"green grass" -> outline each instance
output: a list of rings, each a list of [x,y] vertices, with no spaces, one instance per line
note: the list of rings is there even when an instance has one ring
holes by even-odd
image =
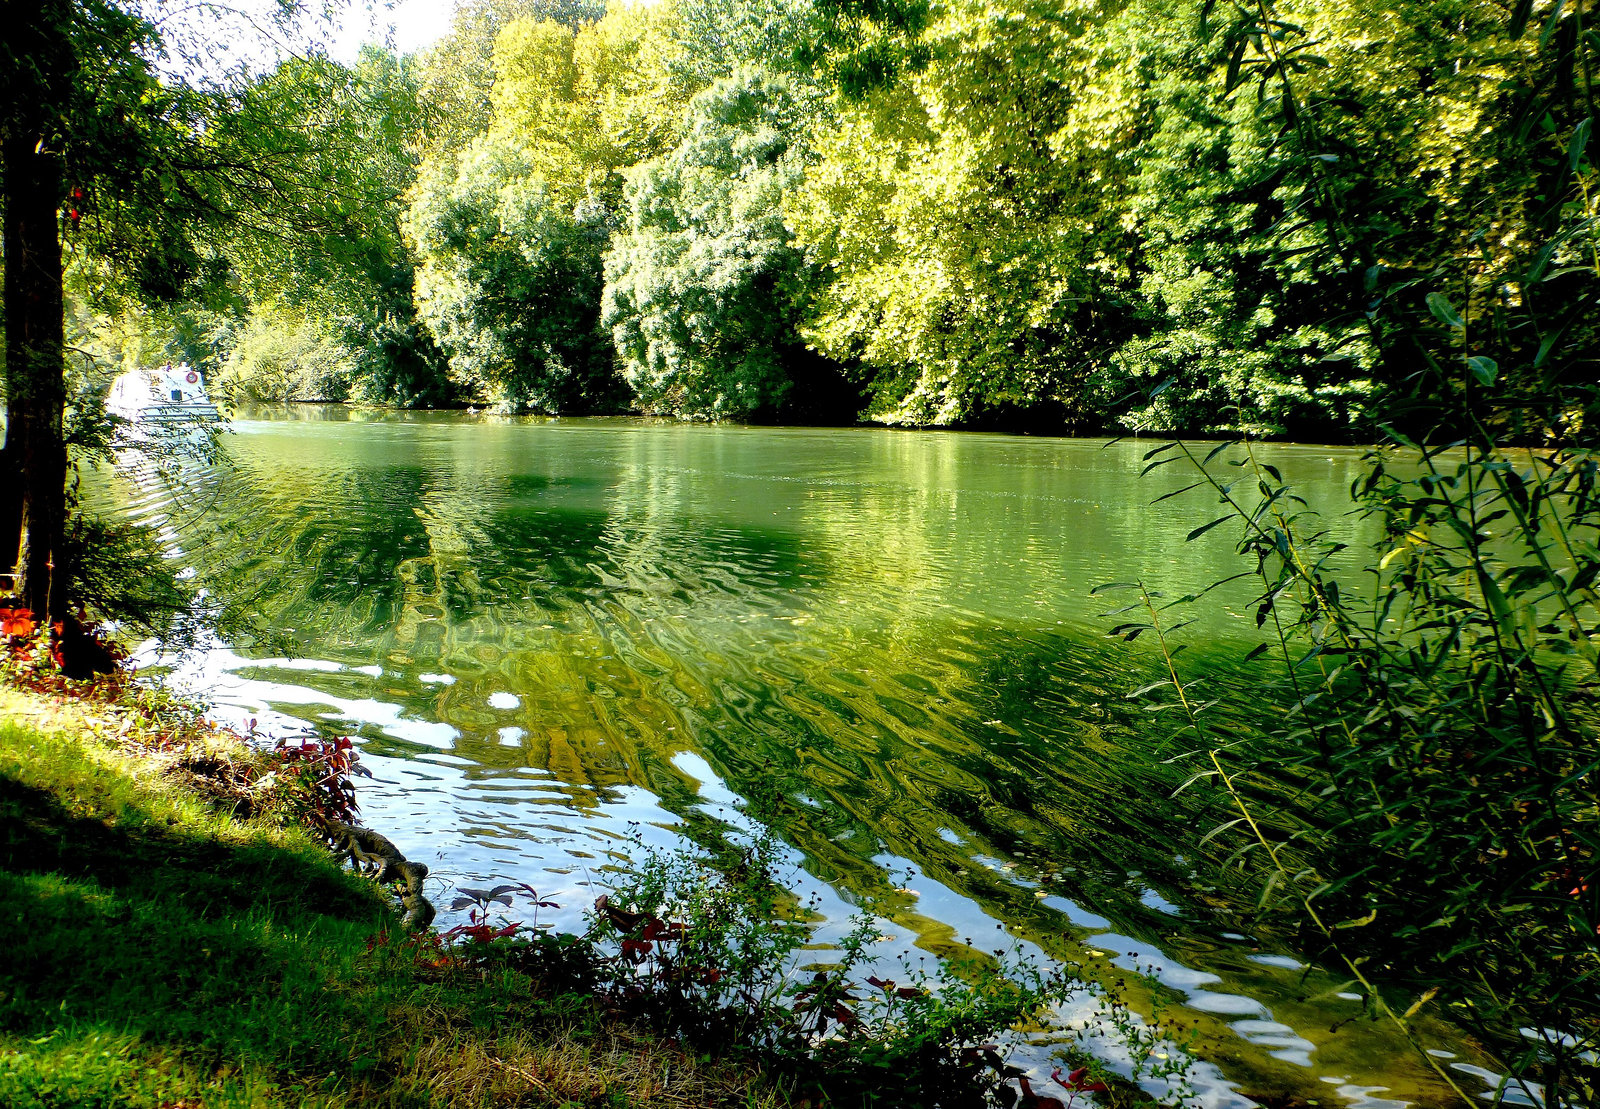
[[[730,1104],[761,1100],[752,1075],[690,1065],[647,1037],[602,1024],[582,999],[537,996],[528,980],[508,971],[453,974],[420,964],[402,942],[395,911],[370,883],[340,869],[325,850],[298,831],[227,818],[164,777],[150,761],[92,738],[96,720],[68,705],[54,723],[20,716],[52,711],[37,700],[0,689],[0,1104],[9,1107],[145,1106],[594,1104]],[[369,953],[369,940],[386,931],[396,940]],[[650,1077],[678,1070],[671,1084]]]

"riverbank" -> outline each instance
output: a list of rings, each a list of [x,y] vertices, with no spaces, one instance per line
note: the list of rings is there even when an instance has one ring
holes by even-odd
[[[115,703],[70,700],[0,686],[0,946],[0,1103],[14,1108],[60,1106],[495,1105],[773,1106],[778,1100],[754,1067],[697,1060],[675,1046],[607,1018],[594,999],[541,990],[517,971],[428,958],[429,946],[406,941],[396,910],[370,881],[344,870],[308,833],[257,816],[241,820],[227,791],[197,780],[196,766],[241,766],[257,755],[218,732],[175,748],[160,719]]]

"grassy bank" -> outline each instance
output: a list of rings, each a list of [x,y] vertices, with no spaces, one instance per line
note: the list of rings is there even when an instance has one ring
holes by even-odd
[[[194,759],[152,740],[140,718],[108,704],[65,700],[0,688],[0,1104],[13,1107],[126,1105],[154,1107],[312,1105],[747,1105],[774,1100],[754,1068],[699,1062],[668,1044],[608,1019],[588,998],[545,992],[513,969],[436,965],[403,940],[396,911],[372,883],[344,870],[308,834],[257,817],[240,821],[219,791],[194,778]],[[257,756],[214,735],[202,761],[213,767]]]

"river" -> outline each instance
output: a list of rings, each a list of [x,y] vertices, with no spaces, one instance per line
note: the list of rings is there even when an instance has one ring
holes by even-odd
[[[1228,895],[1186,860],[1204,829],[1223,815],[1201,789],[1170,797],[1185,775],[1165,723],[1126,698],[1151,672],[1150,648],[1109,638],[1098,583],[1139,579],[1173,597],[1242,571],[1226,526],[1186,544],[1183,535],[1215,514],[1199,494],[1156,501],[1181,481],[1176,466],[1138,477],[1147,444],[878,429],[751,428],[629,421],[378,414],[305,407],[248,412],[223,439],[224,460],[171,486],[101,473],[90,496],[164,529],[175,554],[295,646],[290,652],[218,642],[172,668],[225,718],[273,728],[306,724],[355,736],[373,778],[360,783],[363,817],[432,869],[440,902],[449,886],[525,881],[562,907],[542,919],[573,929],[633,839],[658,848],[770,826],[787,846],[791,887],[818,904],[820,943],[838,939],[858,910],[873,913],[892,937],[886,960],[998,947],[1103,968],[1139,1014],[1161,1005],[1198,1029],[1187,1079],[1204,1107],[1320,1105],[1370,1109],[1448,1105],[1446,1091],[1408,1045],[1367,1016],[1347,985],[1263,937],[1226,930]],[[1248,672],[1234,669],[1255,634],[1241,585],[1196,608],[1189,665],[1212,666],[1247,691]],[[1274,445],[1269,458],[1341,529],[1357,450]],[[1094,1020],[1093,999],[1061,1010],[1057,1028],[1025,1036],[1018,1058],[1042,1083],[1074,1024]],[[1422,1024],[1436,1054],[1473,1083],[1487,1074],[1448,1027]],[[1127,1074],[1126,1048],[1093,1038],[1087,1045]],[[1167,1079],[1145,1078],[1150,1093],[1172,1096]]]

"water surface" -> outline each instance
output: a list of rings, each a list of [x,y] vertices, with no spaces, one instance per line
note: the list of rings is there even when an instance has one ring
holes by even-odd
[[[99,490],[133,516],[160,524],[181,556],[298,644],[292,656],[222,644],[180,669],[235,719],[305,722],[357,736],[376,779],[362,787],[363,815],[448,882],[527,881],[563,907],[547,920],[574,928],[631,834],[662,847],[765,823],[791,848],[794,888],[820,899],[822,940],[838,936],[858,910],[878,915],[895,938],[886,958],[1004,948],[1080,963],[1124,984],[1136,1012],[1163,1005],[1200,1029],[1191,1076],[1202,1104],[1445,1105],[1449,1099],[1408,1047],[1366,1018],[1347,985],[1264,940],[1224,931],[1226,899],[1184,856],[1217,814],[1201,790],[1170,798],[1185,774],[1162,722],[1126,699],[1153,663],[1145,645],[1108,640],[1096,583],[1140,579],[1174,597],[1241,571],[1225,527],[1187,544],[1182,536],[1214,513],[1203,499],[1154,500],[1182,480],[1175,467],[1138,479],[1146,444],[865,429],[784,429],[431,415],[354,419],[343,409],[302,409],[237,420],[222,463],[176,490],[120,477]],[[1359,452],[1282,445],[1269,455],[1312,501],[1340,512]],[[1244,586],[1218,592],[1189,633],[1195,656],[1224,669],[1253,643]],[[1043,1078],[1067,1029],[1036,1036],[1022,1057]],[[1460,1068],[1478,1063],[1444,1028],[1427,1032]],[[1064,1025],[1094,1017],[1089,999],[1060,1013]],[[1124,1050],[1095,1047],[1126,1071]]]

